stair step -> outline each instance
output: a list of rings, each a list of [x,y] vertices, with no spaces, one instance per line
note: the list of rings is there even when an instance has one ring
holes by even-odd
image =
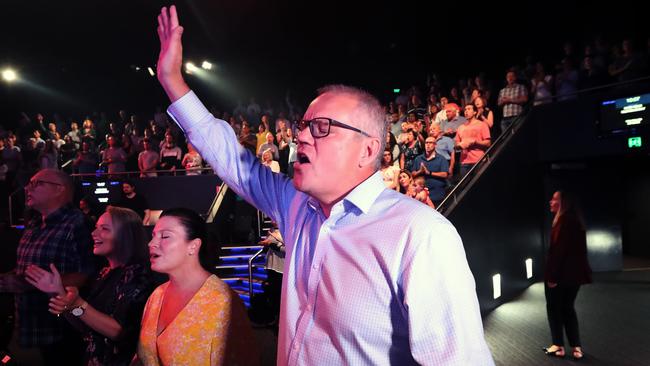
[[[248,246],[226,246],[221,248],[224,250],[243,249],[260,249],[263,247],[259,245],[254,245],[250,246],[250,245]]]
[[[239,281],[246,282],[246,284],[249,280],[248,277],[225,277],[220,279],[224,281],[224,282],[233,281]],[[266,281],[264,279],[253,277],[253,282],[261,284]]]
[[[253,254],[247,254],[249,255],[243,254],[241,255],[231,255],[219,256],[220,259],[231,259],[240,258],[244,258],[247,260],[253,256]],[[265,256],[261,255],[259,257],[261,258]]]

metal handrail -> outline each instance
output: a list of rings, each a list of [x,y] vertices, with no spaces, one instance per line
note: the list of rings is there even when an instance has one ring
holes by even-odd
[[[62,169],[67,167],[71,164],[73,163],[74,159],[69,159],[69,160],[62,164],[60,168]]]
[[[207,212],[206,223],[212,223],[214,220],[223,200],[228,189],[228,187],[226,183],[222,181],[220,185],[216,196]]]
[[[139,171],[130,171],[109,173],[107,172],[83,173],[76,173],[69,175],[73,178],[82,177],[87,177],[112,176],[130,176],[135,174],[139,175],[143,172]],[[168,170],[156,170],[148,171],[145,173],[172,173],[181,172],[214,171],[210,166],[205,168],[182,169]],[[149,177],[152,178],[157,178],[155,177]]]
[[[515,119],[509,127],[504,131],[501,134],[486,151],[479,161],[477,161],[446,196],[436,209],[439,212],[443,213],[443,209],[453,197],[455,204],[457,201],[457,191],[462,191],[469,183],[475,172],[484,162],[489,161],[500,152],[501,148],[510,137],[513,136],[517,129],[523,124],[522,120],[525,120],[528,115],[530,109],[530,105],[527,105],[523,112],[518,116]]]
[[[489,162],[498,154],[505,143],[523,124],[527,117],[531,109],[537,107],[532,104],[533,100],[529,100],[524,110],[513,122],[494,142],[486,151],[483,157],[473,165],[471,169],[467,172],[450,192],[446,196],[436,209],[440,212],[444,214],[443,210],[453,198],[455,204],[458,202],[458,191],[464,192],[465,186],[469,186],[474,175],[474,172],[483,167],[487,166],[482,163]],[[573,93],[562,95],[563,98],[570,98],[590,92],[607,89],[613,87],[621,86],[650,80],[650,76],[643,77],[627,81],[617,82],[579,90]],[[551,101],[559,96],[556,94],[548,97],[539,99],[538,101]],[[556,100],[554,103],[560,102]]]
[[[561,102],[562,101],[554,101],[552,100],[559,97],[566,98],[570,98],[595,91],[606,89],[613,87],[623,86],[629,84],[634,84],[638,82],[646,81],[650,81],[650,76],[645,76],[639,78],[620,82],[616,82],[583,89],[578,90],[572,93],[560,96],[556,94],[546,97],[538,99],[537,101],[550,102],[545,104]]]
[[[252,299],[253,295],[253,261],[263,253],[266,249],[266,247],[262,247],[261,249],[257,251],[254,255],[250,257],[248,261],[249,285],[249,299],[253,300]]]

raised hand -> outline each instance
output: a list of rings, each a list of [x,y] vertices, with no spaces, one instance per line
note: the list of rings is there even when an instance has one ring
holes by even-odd
[[[62,284],[61,275],[53,264],[50,264],[50,268],[52,272],[50,272],[34,265],[30,265],[25,272],[25,280],[38,289],[46,293],[53,294],[64,294],[65,290]]]
[[[157,64],[158,79],[172,102],[178,99],[189,91],[189,88],[183,79],[181,70],[182,68],[182,45],[181,38],[183,31],[183,27],[179,25],[178,17],[175,6],[173,5],[168,9],[163,7],[158,18],[158,26],[157,31],[159,38],[161,48]]]

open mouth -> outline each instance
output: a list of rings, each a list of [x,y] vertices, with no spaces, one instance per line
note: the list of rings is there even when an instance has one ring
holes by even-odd
[[[95,240],[94,242],[94,246],[96,247],[102,245],[103,243],[103,241]]]
[[[308,157],[303,153],[299,153],[297,154],[298,162],[301,164],[305,164],[310,163],[310,161]]]
[[[150,259],[155,259],[161,256],[159,254],[151,253],[150,255]]]

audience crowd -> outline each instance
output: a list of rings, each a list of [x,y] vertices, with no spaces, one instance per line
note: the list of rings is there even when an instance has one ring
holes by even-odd
[[[150,214],[146,202],[122,173],[131,172],[144,179],[155,179],[160,175],[201,175],[206,167],[203,158],[185,139],[179,128],[158,108],[154,114],[144,117],[121,110],[112,119],[102,115],[63,122],[53,116],[49,120],[43,113],[23,114],[15,130],[0,130],[0,181],[4,196],[25,185],[33,209],[44,214],[27,225],[28,236],[21,241],[22,246],[42,231],[41,220],[56,209],[74,219],[78,249],[74,263],[51,263],[33,253],[24,252],[19,259],[19,273],[27,273],[29,283],[44,292],[25,294],[37,299],[39,317],[46,318],[48,310],[80,325],[85,339],[85,362],[128,364],[136,352],[137,337],[140,333],[139,358],[148,365],[159,359],[164,363],[193,363],[185,360],[216,358],[228,360],[247,348],[244,341],[251,340],[250,328],[238,299],[225,285],[210,274],[198,256],[207,247],[201,217],[184,209],[166,211],[154,229],[148,260],[141,222],[148,223]],[[611,47],[598,38],[579,53],[571,43],[564,44],[564,54],[552,71],[542,63],[528,59],[524,67],[510,67],[503,76],[503,88],[494,88],[483,73],[444,87],[438,76],[430,76],[425,88],[414,86],[385,100],[385,116],[388,129],[381,170],[386,187],[403,193],[432,207],[439,205],[449,188],[481,159],[496,137],[515,123],[527,104],[538,105],[575,98],[577,91],[608,83],[632,80],[648,74],[648,53],[637,52],[629,39]],[[232,112],[211,111],[215,116],[229,122],[243,147],[251,150],[272,171],[293,176],[292,163],[297,159],[294,127],[302,117],[301,111],[288,102],[283,108],[261,107],[252,97],[247,107],[240,102]],[[216,296],[231,313],[211,311],[215,316],[203,324],[213,335],[220,328],[223,334],[205,340],[221,351],[197,356],[192,348],[178,347],[186,340],[173,336],[172,327],[163,343],[155,344],[159,315],[166,327],[178,312],[165,308],[162,300],[167,290],[185,300],[202,293],[207,304]],[[62,171],[88,181],[104,174],[123,181],[124,200],[103,214],[93,212],[85,198],[79,202],[80,213],[70,207],[72,184]],[[50,327],[57,331],[55,342],[26,342],[23,346],[41,346],[44,355],[58,355],[67,350],[50,347],[69,337],[67,323],[48,318],[56,323]],[[23,285],[8,275],[2,277],[1,291],[21,293]],[[170,281],[156,290],[147,265],[155,271],[168,274]],[[106,258],[109,264],[98,274],[90,269],[97,266],[90,253]],[[25,334],[41,329],[26,321],[28,315],[23,315],[21,326]],[[144,313],[143,330],[126,328]],[[198,276],[188,291],[186,278],[188,269]],[[61,240],[69,237],[64,226],[47,228],[58,231]],[[83,274],[83,281],[71,282],[69,274]],[[199,327],[188,315],[187,322],[176,326]],[[243,336],[226,340],[227,329]],[[26,302],[18,305],[23,314],[32,309]],[[91,290],[81,298],[78,286]],[[117,238],[124,238],[129,245],[119,246]],[[86,281],[95,274],[96,281]]]
[[[576,92],[608,83],[630,81],[648,74],[648,51],[638,51],[630,38],[611,44],[598,37],[584,45],[581,53],[571,41],[562,45],[563,56],[551,67],[528,56],[523,65],[510,67],[503,76],[503,81],[488,81],[485,73],[446,84],[435,74],[430,75],[422,87],[413,86],[395,95],[381,96],[385,102],[386,122],[389,126],[386,160],[381,168],[388,188],[400,190],[399,171],[409,173],[414,187],[403,192],[417,198],[416,186],[421,176],[424,181],[423,190],[434,205],[438,204],[449,188],[480,159],[496,137],[513,123],[529,103],[534,106],[576,98]],[[170,120],[159,106],[152,115],[140,116],[121,110],[111,118],[105,113],[64,121],[57,113],[49,118],[38,112],[32,118],[24,112],[13,130],[0,129],[0,189],[4,196],[22,186],[37,170],[49,168],[77,174],[86,181],[104,173],[114,178],[125,172],[144,178],[152,178],[161,175],[198,175],[209,169],[200,155],[188,144],[179,128]],[[218,118],[228,121],[238,136],[241,144],[253,152],[270,168],[292,176],[292,164],[296,159],[296,145],[293,128],[302,117],[301,111],[287,97],[283,106],[274,106],[268,101],[263,108],[252,98],[247,106],[240,101],[231,112],[223,112],[213,107],[211,111]]]

